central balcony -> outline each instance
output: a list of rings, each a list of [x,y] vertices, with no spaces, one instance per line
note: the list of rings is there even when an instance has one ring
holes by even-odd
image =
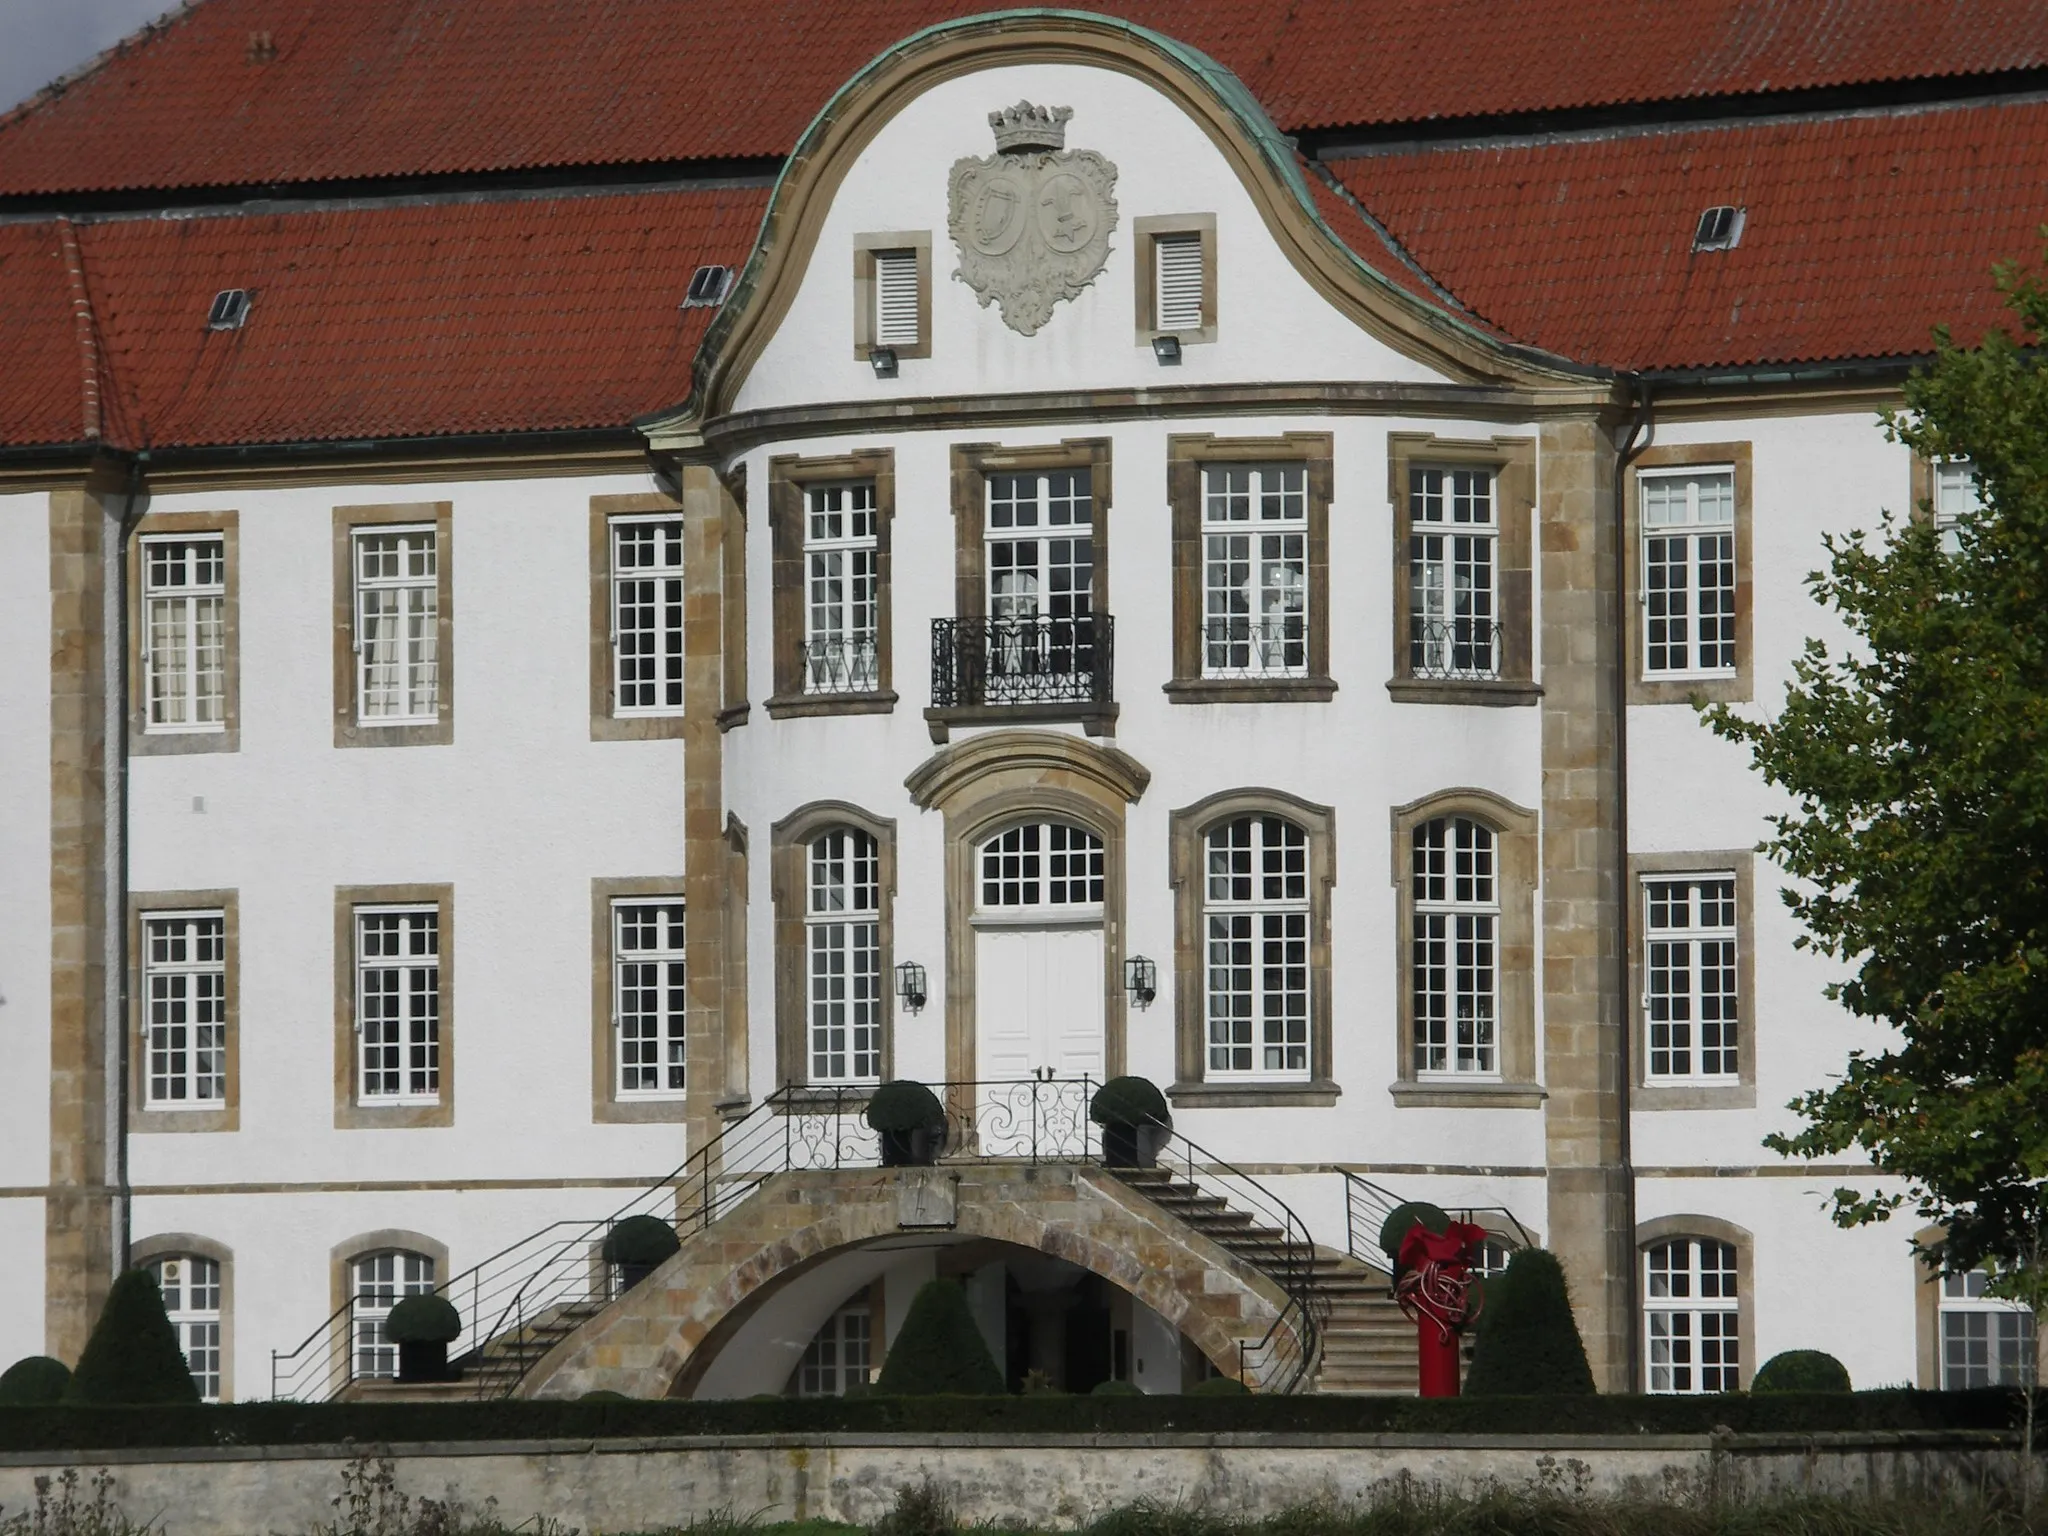
[[[934,742],[944,742],[952,726],[1078,720],[1091,735],[1105,734],[1118,711],[1113,699],[1114,620],[1109,614],[1093,613],[1069,618],[1035,617],[934,619],[932,629],[932,707],[925,712]]]

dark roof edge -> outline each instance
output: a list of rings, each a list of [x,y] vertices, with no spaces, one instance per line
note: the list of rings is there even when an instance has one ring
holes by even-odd
[[[628,424],[614,427],[516,430],[499,432],[210,445],[180,445],[135,449],[95,441],[0,446],[0,466],[58,464],[96,455],[125,462],[137,461],[149,468],[182,470],[325,461],[343,464],[370,459],[420,459],[499,453],[558,454],[626,450],[644,453],[644,439]]]

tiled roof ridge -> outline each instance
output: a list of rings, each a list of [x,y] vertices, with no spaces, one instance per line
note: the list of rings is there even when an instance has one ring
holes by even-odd
[[[1301,155],[1302,164],[1337,198],[1352,210],[1380,241],[1390,254],[1416,277],[1443,304],[1464,314],[1476,314],[1474,310],[1433,275],[1325,164]]]
[[[78,350],[82,414],[82,438],[94,441],[102,438],[102,372],[98,330],[84,268],[84,258],[72,221],[59,217],[55,222],[70,291],[73,330]]]
[[[144,46],[182,20],[204,0],[175,0],[168,9],[10,107],[0,108],[0,133],[4,133],[14,123],[59,100],[71,90],[135,48]]]

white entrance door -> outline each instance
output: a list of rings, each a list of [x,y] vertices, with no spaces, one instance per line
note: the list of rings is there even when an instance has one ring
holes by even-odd
[[[1103,849],[1100,839],[1083,829],[1059,822],[1016,825],[989,839],[979,850],[976,899],[976,1076],[984,1082],[1017,1082],[1041,1076],[1102,1079],[1105,1064],[1104,1027]]]

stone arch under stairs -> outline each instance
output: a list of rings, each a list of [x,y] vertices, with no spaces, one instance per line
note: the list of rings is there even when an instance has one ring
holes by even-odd
[[[1096,1274],[1158,1312],[1223,1372],[1238,1374],[1240,1345],[1262,1340],[1286,1306],[1286,1294],[1274,1281],[1105,1171],[1090,1166],[965,1163],[929,1169],[804,1170],[778,1173],[727,1214],[690,1238],[661,1268],[576,1328],[536,1363],[516,1389],[520,1397],[572,1398],[597,1389],[658,1398],[703,1373],[705,1357],[730,1334],[720,1326],[766,1288],[832,1254],[911,1231],[947,1228],[960,1236],[988,1238],[1064,1259]]]

